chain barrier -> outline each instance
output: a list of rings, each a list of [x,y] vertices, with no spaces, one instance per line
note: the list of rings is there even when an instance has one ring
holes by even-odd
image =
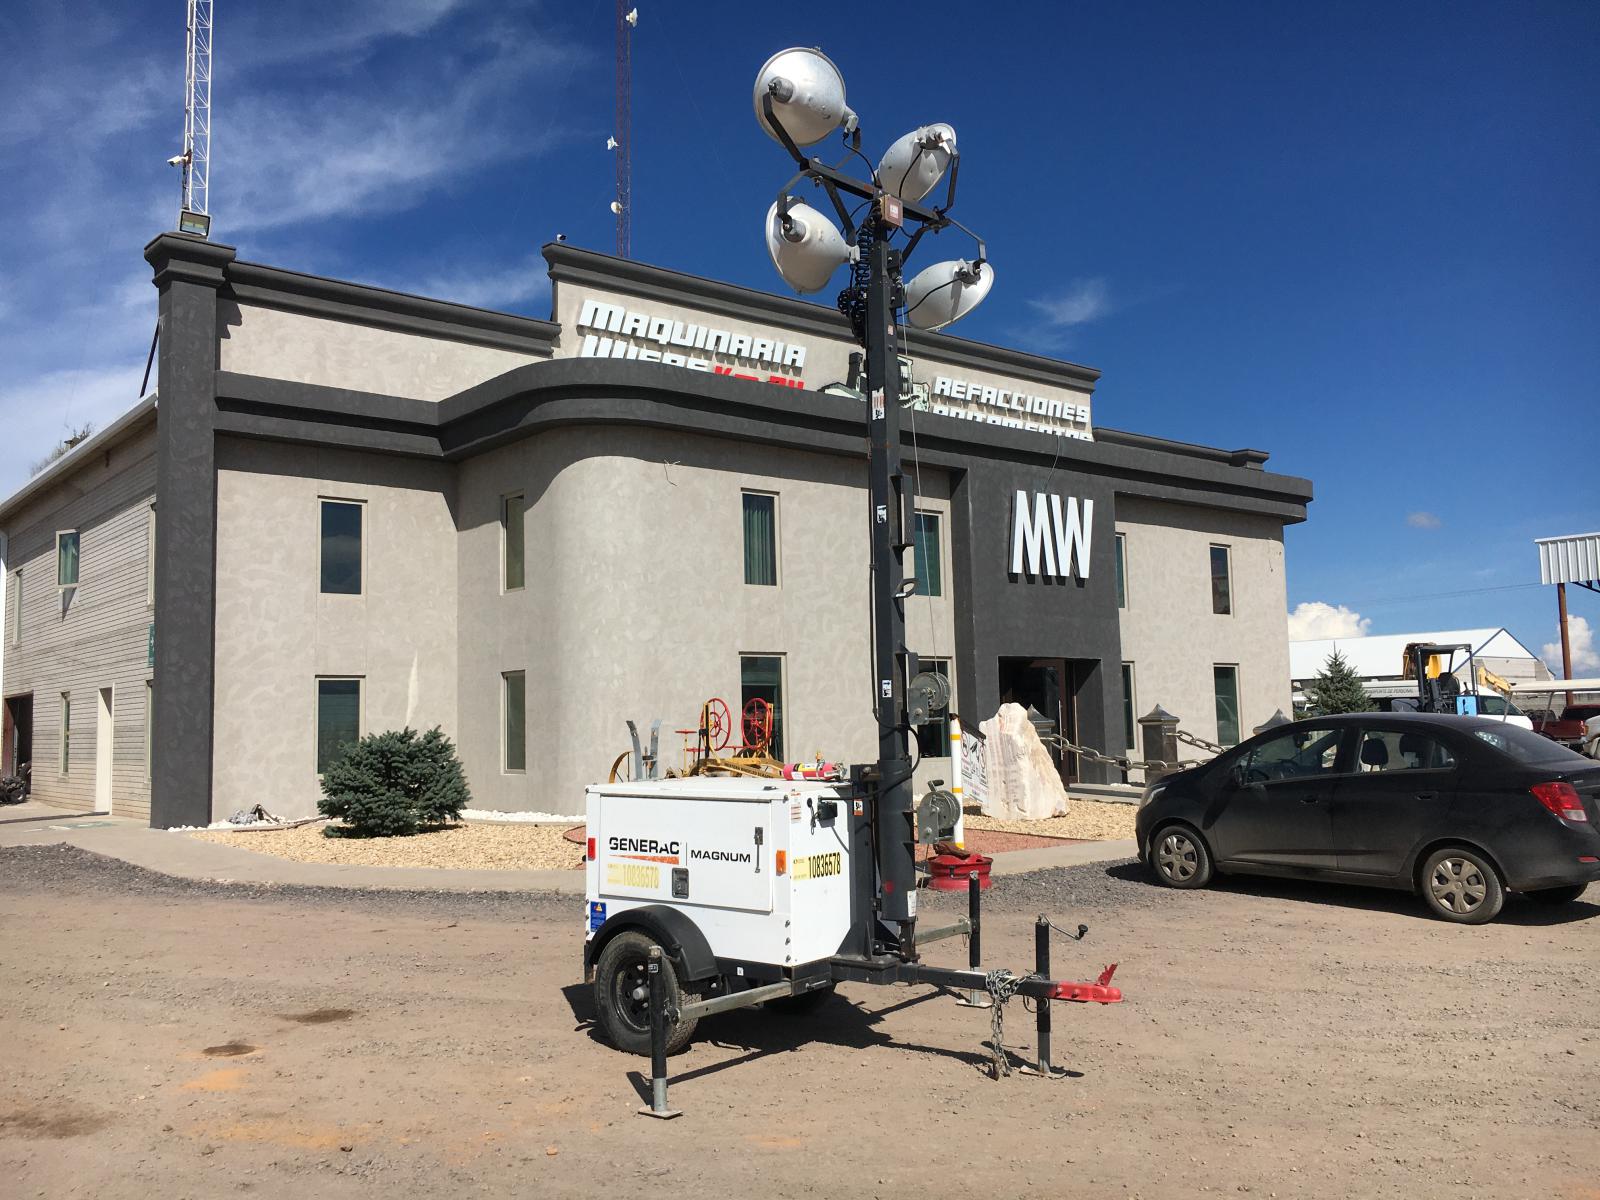
[[[1063,751],[1072,753],[1090,761],[1115,766],[1124,771],[1155,769],[1161,771],[1172,771],[1199,764],[1206,760],[1194,759],[1172,761],[1131,759],[1125,756],[1114,756],[1105,754],[1091,747],[1077,745],[1060,736],[1041,737],[1044,743],[1055,746]],[[1178,738],[1182,739],[1186,736],[1180,733]]]
[[[1214,755],[1223,753],[1227,747],[1206,740],[1182,730],[1176,730],[1175,735],[1177,740],[1200,749],[1206,750]]]

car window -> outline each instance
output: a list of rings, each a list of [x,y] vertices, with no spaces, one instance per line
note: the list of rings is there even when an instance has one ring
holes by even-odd
[[[1298,730],[1269,739],[1249,751],[1241,762],[1245,779],[1250,782],[1265,782],[1310,777],[1331,773],[1336,764],[1342,729]]]
[[[1363,730],[1356,768],[1363,773],[1448,769],[1455,766],[1455,758],[1445,746],[1429,735],[1409,731]]]
[[[1514,725],[1503,725],[1492,729],[1473,729],[1474,736],[1489,746],[1518,762],[1560,764],[1567,766],[1588,764],[1590,761],[1552,740]]]

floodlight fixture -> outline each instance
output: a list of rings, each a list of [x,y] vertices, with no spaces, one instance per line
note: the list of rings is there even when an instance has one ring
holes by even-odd
[[[903,201],[914,203],[921,201],[937,186],[956,154],[956,135],[951,125],[940,123],[922,127],[905,134],[890,146],[881,159],[877,172],[878,182],[883,189]]]
[[[754,110],[758,121],[771,138],[782,143],[783,138],[768,122],[763,111],[763,98],[770,95],[775,116],[794,143],[801,146],[814,144],[842,126],[847,132],[856,128],[856,115],[845,103],[845,84],[839,69],[820,49],[795,47],[782,51],[771,57],[758,73],[753,95]]]
[[[185,209],[180,212],[178,227],[178,232],[205,238],[209,237],[211,220],[210,215]]]
[[[932,264],[905,284],[905,319],[917,328],[931,331],[941,329],[969,314],[985,299],[993,285],[994,270],[991,264],[981,259],[975,261],[953,260]]]
[[[854,253],[835,224],[812,207],[790,197],[787,201],[787,211],[781,211],[779,202],[774,202],[767,215],[765,232],[767,248],[775,267],[784,280],[799,293],[815,292],[824,289],[837,269],[852,259]]]

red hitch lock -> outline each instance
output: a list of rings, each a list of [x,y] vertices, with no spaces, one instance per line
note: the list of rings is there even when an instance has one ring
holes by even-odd
[[[1123,1001],[1120,989],[1109,985],[1118,965],[1114,963],[1105,968],[1095,983],[1059,981],[1053,984],[1050,993],[1050,999],[1089,1003],[1115,1003]]]

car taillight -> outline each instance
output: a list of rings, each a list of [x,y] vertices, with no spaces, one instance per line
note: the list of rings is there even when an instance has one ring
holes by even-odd
[[[1585,822],[1589,819],[1577,792],[1571,784],[1562,780],[1532,785],[1529,790],[1551,813],[1568,822]]]

